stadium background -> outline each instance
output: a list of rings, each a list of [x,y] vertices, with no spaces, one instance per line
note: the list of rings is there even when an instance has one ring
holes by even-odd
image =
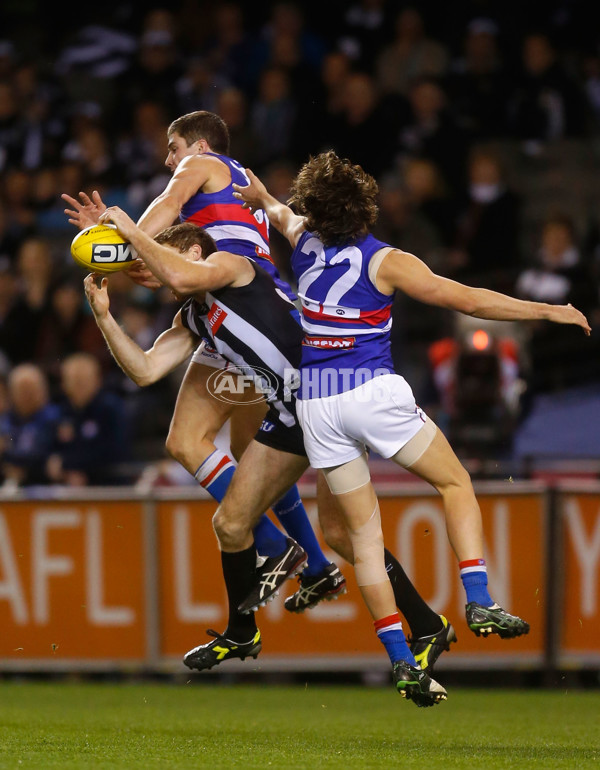
[[[200,108],[218,112],[231,127],[233,156],[254,169],[282,200],[297,169],[308,155],[331,146],[375,175],[381,187],[379,237],[417,254],[439,273],[467,282],[550,302],[572,302],[587,314],[594,329],[600,319],[600,187],[600,55],[598,31],[589,21],[590,2],[553,2],[533,8],[488,2],[418,3],[377,2],[229,3],[174,2],[168,5],[104,4],[101,19],[84,7],[72,18],[56,14],[39,24],[43,5],[34,1],[2,5],[0,43],[0,424],[2,519],[4,670],[13,671],[25,657],[38,669],[68,669],[73,658],[54,637],[85,625],[86,611],[75,624],[71,603],[96,602],[89,633],[96,639],[99,625],[110,626],[101,669],[114,666],[119,624],[127,615],[120,582],[94,585],[88,576],[112,572],[109,546],[91,559],[85,544],[132,527],[138,535],[113,545],[140,581],[131,605],[142,609],[132,646],[154,643],[131,667],[173,670],[160,654],[165,637],[146,633],[173,597],[149,568],[159,562],[161,518],[181,516],[155,507],[162,494],[198,506],[198,524],[206,532],[209,510],[188,476],[166,458],[163,445],[182,371],[141,392],[129,383],[109,357],[82,296],[82,274],[67,254],[72,234],[59,193],[98,189],[105,200],[138,216],[167,183],[165,128],[179,114]],[[578,666],[573,682],[590,684],[599,659],[598,568],[600,433],[600,353],[597,332],[589,340],[573,329],[503,324],[474,327],[451,315],[399,299],[394,308],[394,356],[422,405],[444,429],[476,479],[494,480],[495,507],[508,507],[516,533],[504,542],[516,564],[519,542],[538,544],[525,576],[516,569],[509,582],[516,594],[523,579],[542,628],[549,629],[567,606],[575,658],[557,636],[523,642],[523,658],[506,662],[508,670],[534,672],[550,681],[560,668]],[[148,292],[118,274],[110,279],[112,309],[129,334],[147,348],[177,310],[166,291]],[[378,488],[392,495],[388,525],[391,539],[405,520],[404,496],[425,494],[403,474],[375,460]],[[100,433],[91,451],[80,434],[66,435],[56,428],[69,418],[83,431],[90,416],[99,418]],[[79,351],[92,355],[102,367],[82,366],[76,386],[65,384],[64,361]],[[522,535],[522,508],[511,509],[518,494],[535,498],[537,522]],[[15,368],[30,361],[39,369],[34,383],[10,380]],[[273,251],[283,274],[289,276],[286,245],[273,233]],[[198,534],[197,568],[209,563],[216,550]],[[22,652],[23,625],[41,646]],[[486,667],[468,655],[447,665]],[[303,617],[300,644],[315,636]],[[83,405],[73,402],[73,386],[89,399]],[[586,558],[573,556],[577,543],[587,545]],[[308,473],[303,488],[310,499],[314,477]],[[89,652],[88,637],[81,631],[81,648]],[[419,573],[432,597],[436,587]]]

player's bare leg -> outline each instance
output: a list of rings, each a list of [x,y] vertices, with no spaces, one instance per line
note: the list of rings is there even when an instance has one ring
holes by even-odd
[[[227,393],[227,401],[217,398],[211,387],[210,379],[218,369],[193,361],[189,366],[181,386],[167,441],[167,449],[217,501],[221,501],[234,473],[235,466],[230,457],[216,448],[214,441],[217,434],[226,421],[230,420],[230,444],[232,457],[239,459],[258,431],[267,411],[266,403],[253,388],[243,387],[232,388]],[[323,553],[308,519],[297,489],[293,483],[273,500],[273,510],[283,527],[305,550],[308,557],[307,576],[320,578],[327,573],[328,582],[335,581],[337,589],[345,585],[345,580],[336,565],[329,562]],[[286,549],[287,539],[266,514],[256,525],[255,537],[261,556],[274,558]],[[328,597],[322,593],[316,601]],[[228,377],[235,377],[234,373],[228,373]]]
[[[202,364],[190,363],[180,387],[166,443],[167,451],[193,476],[201,463],[215,450],[214,439],[232,413],[236,404],[216,399],[209,391],[207,384],[208,379],[216,370]]]
[[[300,476],[309,464],[305,457],[275,450],[253,440],[242,456],[240,463],[226,494],[213,519],[214,526],[222,551],[221,558],[229,605],[228,628],[221,634],[208,630],[215,640],[196,647],[184,656],[184,662],[188,667],[201,670],[218,664],[228,658],[256,657],[261,649],[261,637],[255,623],[253,611],[242,612],[237,608],[256,584],[256,552],[252,531],[263,511],[271,506]],[[280,583],[303,566],[307,554],[291,539],[293,546],[281,561],[268,559],[266,564],[273,560],[273,576]]]
[[[450,649],[450,644],[456,640],[456,635],[452,626],[444,616],[439,615],[424,601],[398,561],[386,547],[384,551],[386,571],[394,593],[395,604],[406,620],[411,629],[410,648],[421,667],[430,673],[436,661],[444,651]],[[352,565],[354,558],[353,551],[340,504],[329,488],[323,475],[320,471],[317,477],[317,499],[319,520],[326,543]],[[310,590],[310,585],[304,586],[306,578],[300,574],[299,596],[295,603],[299,603],[302,594]],[[296,594],[286,600],[285,607],[294,600]]]
[[[253,402],[242,403],[239,408],[234,409],[230,418],[230,446],[233,457],[239,462],[240,458],[255,436],[267,412],[267,406],[265,401]]]
[[[416,462],[410,466],[409,470],[430,483],[442,495],[449,541],[461,565],[470,565],[465,569],[460,569],[467,592],[467,624],[477,635],[495,633],[505,639],[528,633],[529,625],[519,617],[511,615],[492,601],[487,592],[487,578],[485,571],[483,532],[481,513],[469,475],[458,459],[442,432],[438,429],[430,445]],[[474,578],[471,586],[469,578]]]
[[[352,545],[356,578],[363,598],[373,618],[378,637],[384,645],[392,663],[395,684],[399,693],[419,706],[432,706],[447,698],[446,690],[429,676],[427,672],[421,669],[408,647],[398,615],[393,589],[386,571],[383,538],[378,502],[372,483],[369,481],[356,489],[346,492],[332,486],[344,517]]]
[[[267,509],[291,486],[297,481],[309,465],[306,457],[276,450],[257,441],[252,441],[242,456],[235,475],[225,497],[215,515],[213,523],[222,551],[235,552],[249,547],[253,543],[252,530],[263,511]]]
[[[253,388],[243,387],[231,388],[227,393],[227,400],[217,398],[211,387],[211,379],[218,370],[200,363],[192,362],[189,366],[180,389],[167,441],[167,449],[218,502],[222,500],[234,474],[235,466],[231,456],[217,448],[214,443],[216,435],[228,419],[236,419],[236,429],[234,434],[235,450],[241,454],[259,428],[264,416],[265,406],[261,396]],[[258,523],[255,535],[261,554],[266,557],[278,554],[286,547],[287,539],[266,514]],[[237,377],[231,372],[229,377]]]

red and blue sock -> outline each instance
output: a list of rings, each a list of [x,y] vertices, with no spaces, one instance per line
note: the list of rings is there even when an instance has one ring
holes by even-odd
[[[402,625],[398,612],[380,619],[374,622],[374,627],[379,638],[386,650],[392,664],[400,660],[406,661],[415,667],[419,667],[412,653],[409,648],[404,634],[402,629]]]
[[[494,602],[489,593],[487,587],[487,569],[485,559],[476,559],[466,560],[459,562],[460,574],[467,597],[467,603],[474,602],[486,607],[492,606]]]
[[[235,470],[235,465],[232,459],[220,450],[216,449],[199,467],[193,476],[203,488],[218,502],[222,502]],[[273,523],[267,516],[263,515],[253,531],[257,550],[260,555],[268,557],[277,556],[285,550],[287,543],[286,537]]]

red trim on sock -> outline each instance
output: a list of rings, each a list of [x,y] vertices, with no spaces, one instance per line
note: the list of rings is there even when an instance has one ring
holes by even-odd
[[[225,455],[213,470],[200,484],[203,488],[204,487],[208,486],[215,477],[224,467],[232,462],[230,458]]]
[[[374,622],[374,627],[377,632],[386,627],[400,622],[399,612],[395,613],[375,621]]]
[[[486,563],[484,559],[473,559],[469,560],[459,561],[459,568],[461,569],[469,567],[482,566],[486,566]]]

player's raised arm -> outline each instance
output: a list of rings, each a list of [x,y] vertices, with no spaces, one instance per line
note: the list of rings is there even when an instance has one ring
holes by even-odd
[[[419,259],[413,255],[399,250],[391,250],[383,260],[376,275],[376,285],[382,292],[391,294],[397,288],[413,298],[428,304],[435,305],[460,312],[481,319],[512,321],[527,320],[548,320],[556,323],[578,325],[589,335],[592,330],[585,316],[571,305],[553,305],[545,303],[520,300],[501,293],[485,289],[470,287],[435,274]]]
[[[177,167],[165,190],[152,201],[141,216],[137,224],[145,232],[151,236],[155,235],[178,220],[181,209],[186,202],[203,186],[210,177],[212,164],[220,162],[212,158],[195,155],[184,158]]]
[[[245,169],[250,182],[248,186],[233,185],[234,197],[244,202],[244,206],[254,211],[260,209],[265,210],[271,224],[288,239],[292,246],[295,246],[305,228],[304,218],[295,214],[289,207],[270,195],[262,182],[250,169]]]
[[[139,386],[147,386],[159,380],[186,360],[198,344],[197,338],[182,325],[179,312],[175,318],[172,327],[159,336],[150,350],[144,351],[124,332],[110,312],[109,308],[108,283],[106,278],[102,278],[100,285],[96,283],[97,275],[91,274],[84,279],[84,287],[87,299],[92,310],[97,324],[103,335],[114,359],[128,377]]]

